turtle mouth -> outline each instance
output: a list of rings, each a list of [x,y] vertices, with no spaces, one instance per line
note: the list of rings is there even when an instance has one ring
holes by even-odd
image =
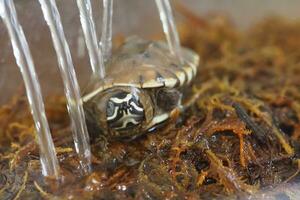
[[[154,118],[149,125],[145,130],[141,131],[137,134],[122,135],[118,135],[118,137],[113,138],[117,140],[125,141],[129,142],[140,138],[146,135],[147,134],[155,132],[159,129],[164,127],[165,123],[169,117],[169,115],[167,114],[158,115],[156,119]]]
[[[117,139],[120,139],[126,141],[131,141],[141,137],[148,133],[150,133],[154,132],[158,129],[162,128],[169,117],[169,114],[167,113],[163,113],[165,114],[158,115],[152,119],[149,125],[144,129],[137,132],[135,132],[131,129],[132,130],[127,130],[120,134],[121,131],[119,130],[115,132],[115,136],[118,136],[113,138]],[[130,132],[131,131],[132,131],[134,132]],[[126,134],[127,133],[129,134]]]

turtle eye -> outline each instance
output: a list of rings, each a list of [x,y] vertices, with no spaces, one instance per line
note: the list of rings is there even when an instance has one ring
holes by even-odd
[[[108,103],[107,101],[106,114],[107,122],[109,127],[118,131],[127,130],[135,127],[139,125],[145,118],[144,109],[137,96],[130,93],[124,92],[119,92],[109,98]]]

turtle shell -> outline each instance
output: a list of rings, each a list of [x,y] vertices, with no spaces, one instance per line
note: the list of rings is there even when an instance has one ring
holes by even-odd
[[[172,56],[166,43],[162,42],[149,41],[135,37],[132,37],[127,39],[123,46],[116,51],[106,66],[106,76],[105,80],[99,81],[86,91],[83,100],[87,101],[98,93],[115,86],[128,86],[145,89],[166,87],[170,88],[179,87],[188,84],[193,79],[196,74],[199,60],[199,56],[191,50],[184,48],[181,49],[183,60],[182,62]]]

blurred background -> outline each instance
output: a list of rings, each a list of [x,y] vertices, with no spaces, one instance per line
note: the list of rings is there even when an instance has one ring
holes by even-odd
[[[44,21],[38,0],[15,0],[16,7],[20,22],[23,27],[29,43],[42,88],[45,97],[49,94],[62,94],[63,87],[58,70],[56,57],[48,28]],[[243,30],[264,17],[271,15],[276,15],[283,16],[292,20],[300,19],[300,0],[253,0],[249,1],[245,0],[176,0],[201,17],[211,13],[220,13],[229,16],[233,21],[236,26]],[[114,35],[139,35],[143,37],[150,37],[155,34],[162,34],[161,25],[154,0],[114,0],[114,10],[113,29]],[[82,32],[80,25],[78,9],[75,0],[57,0],[65,32],[71,51],[78,78],[82,88],[87,81],[91,72],[86,48]],[[22,81],[21,76],[14,59],[10,42],[4,24],[0,20],[0,90],[2,95],[0,97],[0,104],[5,103],[14,94],[22,89]],[[93,12],[99,38],[102,19],[102,0],[93,0]],[[174,11],[179,23],[181,18]],[[171,4],[176,2],[171,0]]]

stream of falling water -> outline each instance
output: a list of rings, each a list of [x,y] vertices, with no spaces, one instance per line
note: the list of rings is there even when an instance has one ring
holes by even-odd
[[[75,147],[77,153],[79,157],[82,169],[86,172],[89,172],[91,168],[91,154],[89,137],[86,124],[84,112],[82,105],[81,96],[79,87],[73,64],[69,47],[66,40],[63,29],[60,17],[55,0],[39,0],[41,5],[44,17],[49,27],[59,63],[59,66],[64,86],[68,109],[71,121],[71,125]]]
[[[182,62],[181,50],[179,35],[176,26],[172,11],[172,9],[169,0],[155,0],[158,9],[164,32],[165,33],[169,48],[172,54]]]
[[[39,82],[35,70],[35,68],[30,51],[22,28],[18,21],[16,12],[14,4],[12,0],[0,0],[0,14],[8,30],[13,48],[14,55],[18,66],[22,74],[30,107],[32,115],[34,120],[35,126],[37,133],[37,137],[40,150],[40,159],[42,168],[42,172],[44,176],[50,176],[58,178],[59,172],[59,167],[52,138],[51,137],[50,131],[46,115]]]
[[[100,44],[103,54],[104,60],[106,63],[109,58],[110,58],[112,49],[112,26],[113,8],[113,0],[103,0],[103,15],[102,28],[102,32]]]
[[[95,26],[93,18],[92,11],[91,1],[89,0],[77,0],[77,5],[79,9],[80,15],[80,19],[88,51],[91,65],[92,66],[93,74],[93,78],[99,79],[103,79],[105,75],[105,69],[104,65],[103,56],[100,48],[99,48]]]
[[[53,176],[58,177],[59,171],[59,167],[46,116],[40,88],[35,71],[34,66],[26,39],[22,29],[18,22],[14,5],[12,0],[0,0],[0,14],[8,29],[17,63],[23,76],[29,103],[31,108],[37,132],[41,155],[40,156],[43,174],[47,176]],[[85,121],[84,112],[82,106],[80,91],[72,60],[70,51],[64,33],[60,17],[55,0],[39,0],[41,5],[44,17],[49,27],[54,45],[57,54],[60,70],[64,85],[71,122],[71,126],[76,150],[80,159],[82,168],[87,173],[90,169],[91,157],[89,137]],[[103,5],[104,11],[103,16],[102,33],[100,47],[97,43],[97,39],[90,0],[77,0],[80,16],[82,26],[94,76],[102,79],[105,75],[104,61],[107,61],[111,55],[112,41],[112,28],[113,0],[103,0]],[[181,60],[180,47],[180,42],[173,16],[169,0],[156,0],[157,5],[160,17],[169,47],[172,54]]]

